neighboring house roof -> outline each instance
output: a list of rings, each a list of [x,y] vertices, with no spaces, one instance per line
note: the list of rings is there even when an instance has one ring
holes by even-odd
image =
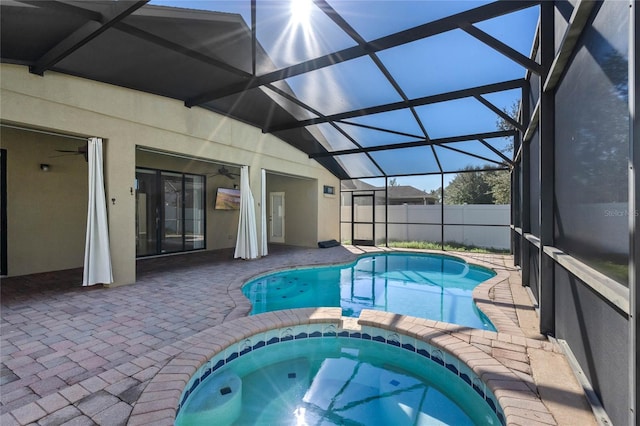
[[[391,200],[409,200],[413,199],[418,200],[432,200],[437,201],[439,198],[432,196],[428,193],[412,186],[405,185],[403,186],[390,186],[388,189],[388,198]]]
[[[422,202],[426,200],[438,201],[438,197],[433,196],[426,192],[409,185],[401,185],[397,186],[388,186],[388,197],[390,201],[403,201],[418,200]],[[341,183],[342,190],[349,191],[380,191],[375,195],[379,198],[383,197],[381,191],[384,191],[384,187],[378,187],[367,183],[357,179],[351,180],[343,180]]]
[[[345,180],[341,181],[341,188],[344,190],[383,190],[384,188],[377,187],[369,184],[358,179],[354,179],[350,180]]]

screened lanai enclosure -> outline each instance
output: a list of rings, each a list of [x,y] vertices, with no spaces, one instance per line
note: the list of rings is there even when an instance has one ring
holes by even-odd
[[[638,222],[640,151],[638,113],[638,7],[628,0],[496,1],[237,0],[59,1],[1,0],[0,5],[2,63],[26,66],[33,75],[46,77],[60,73],[163,96],[184,103],[184,108],[203,108],[249,124],[292,145],[329,170],[342,184],[324,187],[325,197],[340,197],[340,239],[353,244],[385,245],[406,241],[481,247],[510,252],[539,311],[541,332],[559,340],[582,380],[598,418],[613,425],[638,423],[638,301],[640,237]]]

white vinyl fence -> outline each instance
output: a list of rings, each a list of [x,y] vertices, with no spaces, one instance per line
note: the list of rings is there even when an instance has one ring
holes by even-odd
[[[444,205],[444,242],[489,248],[504,249],[510,249],[510,205]],[[441,205],[393,205],[388,207],[388,241],[410,241],[441,242]],[[378,244],[384,241],[385,206],[375,206],[376,240]],[[342,240],[351,240],[351,206],[342,206],[341,221]],[[356,206],[354,221],[371,221],[371,206]]]

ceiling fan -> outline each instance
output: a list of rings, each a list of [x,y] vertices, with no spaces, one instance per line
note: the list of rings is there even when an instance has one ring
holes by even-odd
[[[83,155],[85,161],[88,161],[88,144],[84,144],[86,145],[80,146],[75,150],[65,150],[57,149],[54,151],[62,153],[61,155],[52,156],[51,158],[55,157],[59,157],[73,155]]]
[[[220,167],[217,172],[213,174],[207,175],[211,177],[220,176],[224,176],[232,180],[235,180],[239,175],[240,174],[230,172],[225,166]]]

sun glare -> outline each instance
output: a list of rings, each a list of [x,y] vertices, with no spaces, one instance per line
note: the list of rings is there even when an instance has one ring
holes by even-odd
[[[290,0],[291,19],[293,24],[299,26],[303,26],[308,24],[310,17],[312,5],[312,0]]]

